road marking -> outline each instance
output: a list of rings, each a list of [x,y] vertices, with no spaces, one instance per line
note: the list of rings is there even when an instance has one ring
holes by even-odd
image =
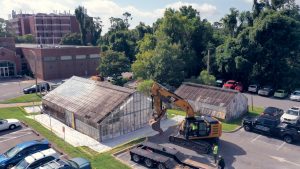
[[[274,156],[269,156],[272,158],[278,161],[284,163],[282,162],[288,163],[293,165],[298,166],[300,167],[300,164],[286,160],[285,158]]]
[[[126,155],[127,155],[127,153],[123,153],[116,156],[116,157],[120,158]]]
[[[258,136],[251,140],[251,144],[252,143],[258,139],[261,135],[258,135]]]
[[[28,133],[15,137],[12,137],[12,138],[0,141],[0,143],[4,142],[18,138],[28,135],[33,134],[31,133],[32,132]]]
[[[281,149],[286,143],[287,142],[283,142],[277,149],[277,151]]]
[[[137,165],[137,163],[134,163],[130,166],[133,167]]]

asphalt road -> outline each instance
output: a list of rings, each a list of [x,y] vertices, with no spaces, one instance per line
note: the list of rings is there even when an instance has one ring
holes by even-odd
[[[288,144],[277,138],[272,138],[255,133],[245,131],[242,129],[234,133],[223,133],[220,142],[220,154],[224,157],[226,164],[226,169],[300,169],[300,160],[299,156],[300,148],[300,143],[296,144]],[[175,148],[179,150],[183,153],[196,157],[201,157],[199,162],[210,163],[212,162],[211,156],[206,155],[198,155],[195,151],[177,146],[168,142],[166,139],[170,131],[170,130],[162,136],[157,135],[148,139],[149,141],[161,144],[166,146]],[[119,159],[133,168],[138,169],[146,169],[143,165],[135,163],[130,160],[130,156],[128,151],[115,156]]]
[[[284,110],[286,110],[292,107],[293,106],[299,106],[300,108],[300,102],[292,101],[288,99],[290,98],[283,99],[279,99],[271,97],[265,97],[254,94],[244,93],[247,96],[248,100],[248,105],[251,106],[252,104],[252,98],[253,100],[253,105],[257,107],[266,107],[271,106],[280,108]]]
[[[221,138],[220,147],[220,152],[223,156],[226,162],[227,169],[290,169],[300,169],[300,160],[299,156],[300,148],[300,144],[295,145],[293,144],[288,144],[279,139],[269,137],[254,133],[244,131],[242,128],[241,130],[235,133],[224,133]]]
[[[0,154],[4,153],[5,152],[9,149],[20,143],[27,141],[35,140],[40,139],[43,137],[39,136],[31,129],[22,125],[21,127],[17,128],[14,130],[10,130],[0,131]]]
[[[35,82],[34,80],[23,81],[19,80],[11,80],[9,81],[0,81],[0,101],[4,101],[4,100],[16,97],[23,95],[23,91],[22,93],[23,88],[31,86],[36,83]]]

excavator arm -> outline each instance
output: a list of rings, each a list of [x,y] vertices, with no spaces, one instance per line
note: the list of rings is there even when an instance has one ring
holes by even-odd
[[[154,81],[153,87],[152,85],[151,91],[153,111],[153,117],[149,122],[153,130],[157,131],[161,134],[163,132],[160,126],[160,121],[165,114],[167,110],[165,107],[164,109],[161,102],[166,101],[175,105],[185,111],[187,117],[194,117],[195,113],[193,109],[189,103],[184,99],[172,92],[167,89],[161,85],[155,82]]]

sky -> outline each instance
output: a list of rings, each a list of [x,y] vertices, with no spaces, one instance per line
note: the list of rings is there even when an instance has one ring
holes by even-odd
[[[0,4],[1,8],[0,13],[0,18],[8,19],[8,15],[14,10],[18,13],[60,13],[69,12],[73,14],[76,7],[80,5],[85,7],[89,16],[96,17],[100,17],[103,22],[103,32],[106,33],[110,25],[109,18],[112,17],[122,17],[123,12],[127,12],[131,13],[133,18],[130,22],[132,28],[139,24],[139,22],[143,22],[148,25],[152,25],[158,18],[162,17],[165,9],[170,8],[178,9],[184,5],[191,5],[200,12],[201,19],[207,18],[206,19],[211,22],[219,21],[227,12],[228,14],[230,8],[234,7],[241,11],[252,9],[252,0],[0,0]],[[300,4],[300,0],[296,0],[298,5]]]

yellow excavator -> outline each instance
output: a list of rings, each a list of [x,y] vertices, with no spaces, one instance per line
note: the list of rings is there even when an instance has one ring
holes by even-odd
[[[216,142],[217,142],[222,133],[222,125],[220,121],[213,117],[209,116],[197,116],[189,102],[157,83],[155,81],[151,89],[152,105],[153,113],[153,117],[149,122],[153,130],[157,131],[162,135],[163,131],[160,126],[160,121],[165,115],[167,108],[163,106],[163,102],[173,104],[186,112],[186,118],[179,125],[179,132],[175,135],[169,136],[169,141],[173,143],[178,144],[192,148],[202,153],[209,153],[211,149],[211,145]]]

